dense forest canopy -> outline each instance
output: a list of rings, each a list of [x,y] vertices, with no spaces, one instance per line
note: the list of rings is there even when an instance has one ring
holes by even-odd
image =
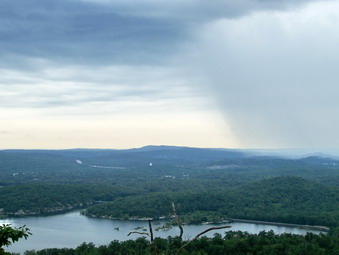
[[[179,253],[182,255],[218,255],[222,254],[227,255],[250,255],[254,254],[273,255],[281,254],[298,255],[302,254],[313,255],[335,255],[339,254],[338,229],[326,235],[318,235],[309,233],[305,236],[288,234],[275,235],[272,231],[268,232],[261,232],[258,234],[251,234],[238,231],[229,231],[223,236],[219,234],[215,234],[213,238],[203,237],[192,242],[188,245]],[[63,255],[71,255],[84,254],[88,255],[125,254],[132,254],[147,255],[154,254],[151,243],[143,237],[136,240],[129,240],[124,242],[112,241],[110,244],[97,247],[92,243],[84,243],[73,249],[47,249],[40,251],[27,251],[24,255],[52,255],[56,254]],[[188,242],[183,242],[177,237],[170,237],[166,239],[155,238],[156,245],[158,254],[174,255],[177,254],[179,247]]]

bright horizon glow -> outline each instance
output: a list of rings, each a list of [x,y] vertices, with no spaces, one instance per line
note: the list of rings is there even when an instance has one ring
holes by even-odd
[[[0,149],[58,149],[87,148],[124,149],[140,147],[148,145],[166,145],[196,147],[238,147],[230,131],[220,119],[218,119],[216,114],[209,112],[208,113],[184,114],[168,114],[163,116],[155,115],[140,116],[136,115],[124,116],[116,117],[109,120],[97,119],[92,121],[82,120],[24,120],[20,121],[16,120],[7,121],[2,127],[6,130],[11,131],[0,133],[1,144]],[[24,125],[26,129],[19,128]],[[205,134],[208,129],[209,135]]]

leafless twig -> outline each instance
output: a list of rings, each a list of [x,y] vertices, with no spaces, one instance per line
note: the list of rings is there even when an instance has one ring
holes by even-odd
[[[181,221],[176,212],[176,208],[174,203],[172,202],[173,215],[175,218],[177,224],[180,230],[180,234],[179,236],[180,240],[182,240],[183,232],[184,232],[183,229]]]
[[[130,232],[129,232],[127,236],[131,236],[129,235],[134,234],[146,235],[150,237],[149,233],[146,232],[132,231]]]
[[[157,246],[154,240],[153,231],[152,226],[151,219],[148,220],[149,228],[149,234],[148,232],[144,232],[134,231],[129,232],[128,237],[132,234],[136,234],[145,235],[149,237],[152,245],[153,247],[153,251],[155,255],[158,255],[158,251]],[[217,227],[212,227],[207,229],[200,233],[183,245],[178,249],[176,255],[179,255],[187,245],[199,238],[201,236],[210,231],[215,230],[230,228],[232,227],[230,226],[221,226]],[[184,232],[181,221],[176,211],[175,205],[176,204],[172,203],[173,215],[180,230],[180,240],[182,240],[183,232]]]
[[[231,226],[222,226],[218,227],[213,227],[209,228],[195,236],[194,238],[190,240],[185,244],[179,248],[176,254],[177,255],[188,245],[192,242],[199,238],[202,235],[210,231],[215,230],[223,229],[227,228],[231,228]]]
[[[149,233],[145,232],[134,231],[128,232],[130,233],[126,236],[131,236],[129,235],[134,234],[147,235],[150,239],[151,243],[153,247],[153,251],[155,255],[158,255],[158,251],[157,246],[154,240],[152,226],[151,219],[148,220],[149,228]]]
[[[149,229],[151,242],[153,242],[153,239],[154,241],[152,226],[150,218],[148,221],[149,225]]]

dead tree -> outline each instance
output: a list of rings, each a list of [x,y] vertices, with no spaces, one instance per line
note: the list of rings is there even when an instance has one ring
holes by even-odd
[[[183,232],[184,232],[181,221],[179,217],[176,212],[176,208],[174,203],[172,201],[172,205],[173,215],[180,230],[180,234],[179,236],[180,240],[182,240]]]
[[[154,255],[158,255],[158,251],[157,246],[154,240],[153,230],[152,227],[152,222],[151,224],[152,219],[148,219],[149,228],[149,232],[144,232],[134,231],[128,232],[130,233],[126,236],[130,236],[132,234],[136,234],[145,235],[149,237],[150,239],[150,240],[153,250]]]
[[[199,238],[202,235],[210,231],[215,230],[230,228],[232,227],[230,226],[222,226],[218,227],[213,227],[209,228],[195,236],[194,238],[190,240],[179,248],[176,254],[177,255],[178,255],[182,252],[184,248],[192,242]]]
[[[145,232],[133,231],[129,232],[128,237],[132,234],[147,235],[150,239],[150,241],[153,248],[153,251],[154,255],[158,255],[158,249],[154,239],[152,226],[151,219],[148,219],[149,228],[149,232]],[[230,226],[221,226],[217,227],[212,227],[205,230],[198,234],[192,239],[188,241],[184,244],[177,250],[176,255],[179,255],[184,249],[187,246],[192,242],[199,238],[201,236],[210,231],[215,230],[230,228],[232,227]],[[179,237],[182,242],[182,237],[184,232],[180,218],[177,214],[176,208],[174,203],[172,202],[173,217],[174,217],[178,226],[180,230],[180,231]]]
[[[232,227],[230,226],[220,226],[218,227],[212,227],[205,230],[198,234],[192,239],[187,242],[178,249],[176,255],[178,255],[182,252],[184,248],[192,242],[199,238],[202,235],[210,231],[215,230],[230,228]],[[183,231],[184,232],[181,221],[178,215],[177,214],[175,205],[172,201],[173,218],[174,217],[178,226],[180,230],[180,234],[179,237],[182,242]]]

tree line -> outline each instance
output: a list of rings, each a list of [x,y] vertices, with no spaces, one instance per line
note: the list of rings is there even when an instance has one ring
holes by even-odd
[[[339,254],[339,228],[332,230],[328,235],[320,234],[320,235],[309,233],[304,236],[292,234],[283,234],[277,235],[272,231],[267,232],[263,231],[258,234],[250,234],[246,232],[234,231],[225,232],[224,237],[220,234],[215,234],[213,238],[203,237],[195,240],[180,251],[180,255],[221,255],[283,255],[299,255],[303,254],[312,255],[335,255]],[[153,254],[151,243],[145,238],[137,238],[139,239],[120,242],[118,241],[113,241],[109,244],[96,247],[93,243],[84,243],[73,249],[64,248],[60,249],[55,248],[38,251],[26,251],[24,255],[120,255],[149,255]],[[178,237],[168,237],[167,239],[159,238],[154,238],[158,251],[158,255],[173,255],[178,254],[178,249],[189,241],[183,241]]]

